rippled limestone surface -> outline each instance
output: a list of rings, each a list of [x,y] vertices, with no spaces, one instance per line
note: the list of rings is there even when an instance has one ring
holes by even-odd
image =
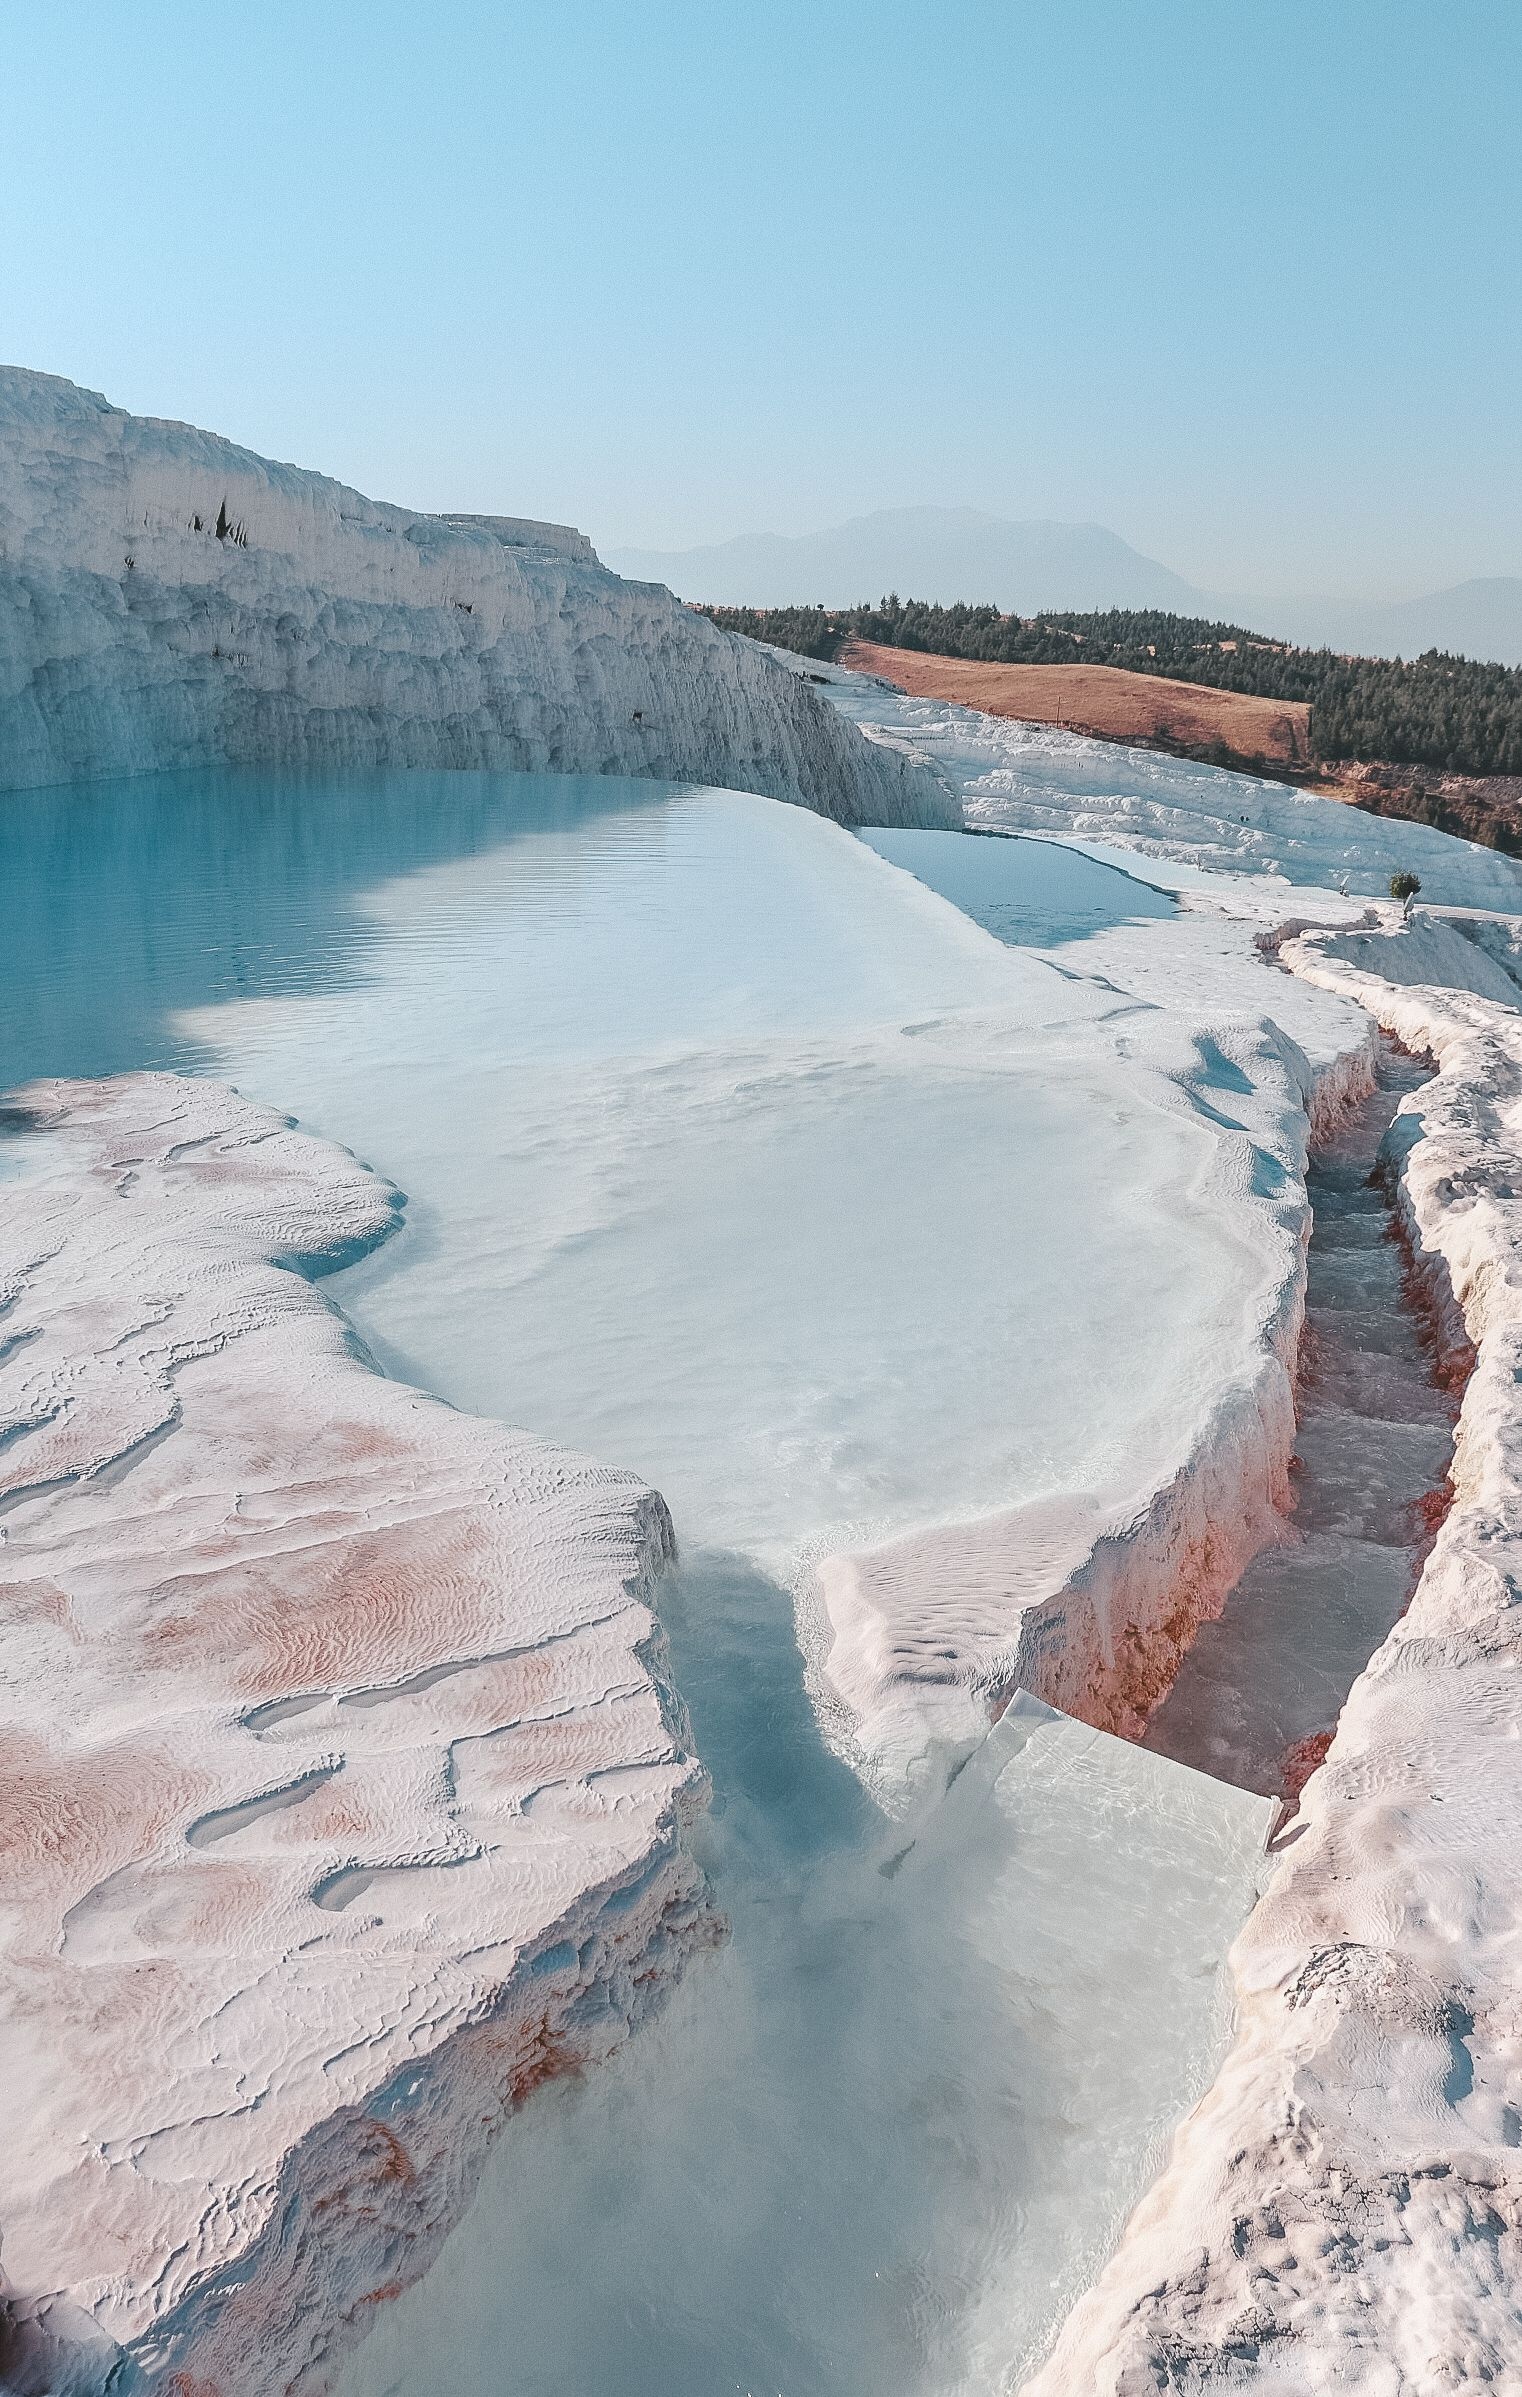
[[[891,1821],[852,1772],[808,1674],[794,1614],[821,1550],[1062,1490],[1111,1491],[1162,1455],[1242,1310],[1255,1263],[1194,1197],[1208,1131],[1153,1103],[1096,1031],[1108,999],[1005,946],[836,828],[772,802],[654,785],[398,775],[350,785],[184,778],[14,804],[0,829],[6,931],[20,960],[1,1023],[13,1076],[171,1062],[212,1071],[357,1149],[408,1193],[404,1231],[330,1287],[382,1360],[456,1403],[530,1425],[652,1479],[672,1504],[685,1561],[662,1606],[716,1800],[703,1854],[735,1933],[617,2068],[529,2107],[436,2269],[388,2315],[348,2372],[347,2391],[622,2392],[980,2390],[1017,2378],[1110,2241],[1224,2040],[1220,1959],[1254,1894],[1262,1804],[1020,1703],[932,1814]],[[1093,867],[1094,882],[1027,894],[1025,913],[1075,942],[1101,922],[1159,914],[1124,878]]]

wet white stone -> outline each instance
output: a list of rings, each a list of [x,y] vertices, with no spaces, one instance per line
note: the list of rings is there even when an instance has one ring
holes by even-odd
[[[6,1700],[0,1953],[0,2221],[10,2388],[95,2389],[124,2356],[158,2382],[241,2397],[325,2386],[327,2352],[364,2328],[374,2304],[418,2273],[473,2184],[486,2143],[525,2090],[608,2053],[661,1993],[709,1922],[682,1828],[703,1793],[649,1601],[672,1540],[664,1505],[634,1478],[450,1408],[377,1374],[307,1274],[380,1239],[395,1220],[395,1193],[347,1155],[212,1083],[140,1074],[98,1084],[35,1084],[12,1103],[0,1270],[0,1642]]]

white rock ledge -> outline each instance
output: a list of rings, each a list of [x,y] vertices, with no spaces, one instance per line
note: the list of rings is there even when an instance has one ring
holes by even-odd
[[[0,790],[154,770],[240,764],[329,769],[381,766],[605,772],[702,781],[801,803],[849,824],[957,824],[960,810],[935,772],[888,736],[868,738],[759,647],[722,632],[659,586],[626,582],[603,567],[579,532],[516,518],[427,515],[372,500],[322,475],[275,463],[194,427],[134,416],[60,378],[0,366]]]
[[[1294,1380],[1304,1306],[1306,1245],[1311,1227],[1304,1177],[1308,1142],[1325,1136],[1374,1084],[1373,1027],[1318,1069],[1274,1023],[1219,1020],[1190,1037],[1172,1022],[1147,1030],[1127,1011],[1126,1035],[1131,1064],[1182,1112],[1208,1111],[1224,1074],[1236,1119],[1216,1117],[1216,1145],[1193,1196],[1263,1256],[1263,1285],[1221,1349],[1218,1386],[1203,1394],[1166,1473],[1108,1507],[1085,1495],[1030,1500],[965,1524],[915,1530],[881,1546],[826,1555],[816,1569],[830,1640],[825,1667],[831,1690],[848,1711],[854,1747],[887,1803],[933,1782],[984,1738],[990,1720],[1018,1689],[1098,1729],[1138,1738],[1203,1621],[1214,1616],[1257,1552],[1283,1535],[1295,1438]]]
[[[1411,1605],[1350,1693],[1325,1765],[1311,1777],[1270,1887],[1233,1950],[1238,2033],[1216,2085],[1181,2130],[1169,2168],[1134,2215],[1116,2257],[1071,2318],[1029,2397],[1134,2397],[1228,2391],[1279,2397],[1334,2390],[1360,2397],[1437,2397],[1438,2391],[1522,2391],[1522,1416],[1522,1015],[1499,995],[1522,969],[1515,922],[1419,918],[1404,931],[1389,910],[1373,928],[1303,935],[1281,951],[1292,971],[1361,1003],[1408,1046],[1437,1058],[1438,1075],[1404,1103],[1389,1144],[1415,1259],[1434,1262],[1479,1356],[1466,1391],[1453,1470],[1454,1500]]]
[[[0,1217],[0,1645],[7,1691],[0,1871],[0,2254],[5,2302],[0,2384],[17,2391],[168,2389],[203,2397],[321,2391],[335,2355],[423,2265],[470,2189],[486,2143],[527,2090],[613,2050],[714,1926],[681,1831],[704,1794],[648,1597],[673,1542],[663,1501],[636,1481],[382,1378],[304,1274],[381,1238],[396,1218],[396,1194],[350,1157],[214,1084],[143,1074],[109,1082],[35,1085],[11,1103],[4,1149],[15,1169]]]

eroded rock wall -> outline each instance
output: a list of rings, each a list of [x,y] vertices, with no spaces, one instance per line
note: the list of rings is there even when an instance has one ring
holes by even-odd
[[[252,764],[348,769],[378,765],[609,772],[708,782],[799,802],[847,823],[952,823],[958,810],[932,773],[888,742],[866,738],[756,646],[721,633],[658,586],[625,583],[569,528],[498,517],[429,516],[372,501],[326,477],[268,461],[199,429],[133,416],[58,378],[0,367],[0,790],[157,769]]]

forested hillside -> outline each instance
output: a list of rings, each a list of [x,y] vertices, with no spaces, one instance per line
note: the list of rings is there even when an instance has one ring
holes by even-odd
[[[729,630],[828,660],[848,638],[988,663],[1112,666],[1270,698],[1309,702],[1311,747],[1324,760],[1376,760],[1478,776],[1522,774],[1522,670],[1433,652],[1409,661],[1351,657],[1279,643],[1242,627],[1144,609],[1006,617],[990,605],[938,606],[891,595],[874,605],[836,611],[804,607],[764,610],[712,607],[701,611]]]

